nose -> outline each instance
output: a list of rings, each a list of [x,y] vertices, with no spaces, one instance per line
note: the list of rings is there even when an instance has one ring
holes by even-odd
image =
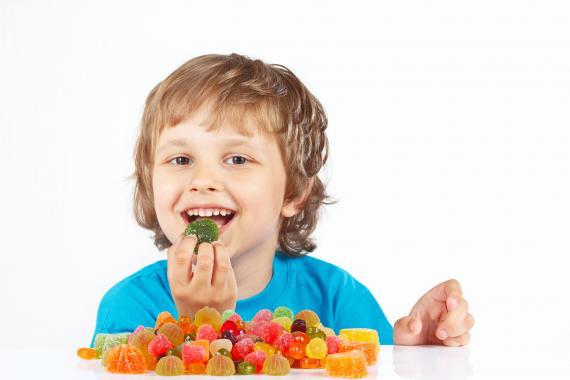
[[[190,192],[198,192],[196,193],[204,192],[223,191],[223,186],[222,182],[217,174],[214,169],[208,167],[204,165],[196,167],[192,174],[192,176],[190,180],[189,189]]]

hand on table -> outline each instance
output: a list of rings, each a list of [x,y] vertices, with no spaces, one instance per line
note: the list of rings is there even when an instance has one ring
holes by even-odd
[[[221,312],[228,309],[235,309],[237,298],[237,286],[228,251],[223,242],[203,243],[198,246],[198,255],[193,254],[198,239],[193,235],[186,236],[182,234],[178,239],[167,251],[168,262],[167,267],[167,275],[172,295],[179,315],[193,317],[196,311],[205,306],[210,306]],[[194,260],[196,265],[192,267]]]
[[[461,287],[458,281],[452,279],[437,285],[420,298],[411,311],[409,315],[396,321],[393,332],[394,344],[399,345],[434,345],[459,346],[468,344],[470,337],[470,331],[474,324],[474,318],[468,311],[467,301],[463,297]]]

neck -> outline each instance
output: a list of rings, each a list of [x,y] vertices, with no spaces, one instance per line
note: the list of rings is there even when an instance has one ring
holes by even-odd
[[[268,284],[272,278],[273,262],[275,250],[275,243],[271,246],[267,247],[256,247],[258,248],[241,254],[241,255],[231,258],[232,265],[238,289],[238,300],[248,298],[260,293]],[[267,252],[271,249],[271,255]]]

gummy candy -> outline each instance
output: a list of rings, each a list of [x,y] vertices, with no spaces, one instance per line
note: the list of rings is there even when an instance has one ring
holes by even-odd
[[[197,253],[199,244],[206,242],[210,243],[217,240],[219,237],[219,227],[215,222],[210,219],[200,219],[189,223],[185,230],[184,234],[185,236],[192,235],[196,236],[198,240],[197,245],[196,243],[195,253]]]
[[[231,315],[227,320],[233,321],[239,328],[240,326],[239,322],[240,323],[243,324],[243,320],[241,316],[239,314],[235,313]]]
[[[327,348],[327,354],[332,354],[337,353],[339,346],[341,342],[340,338],[339,338],[335,336],[327,336],[326,340]]]
[[[285,332],[275,340],[274,345],[285,355],[288,353],[291,343],[293,343],[293,338],[292,334],[288,332]]]
[[[184,342],[184,334],[181,328],[175,323],[167,322],[162,325],[157,331],[157,335],[164,334],[172,344],[173,346],[177,346]]]
[[[273,319],[273,315],[271,311],[267,309],[260,309],[255,315],[253,319],[254,322],[258,322],[262,321],[269,322]]]
[[[128,333],[110,334],[101,333],[96,335],[94,343],[94,347],[97,354],[97,358],[101,358],[104,352],[114,347],[119,345],[128,343]]]
[[[231,341],[227,339],[217,339],[213,341],[210,344],[209,348],[211,355],[215,355],[220,349],[225,349],[230,352],[233,346],[233,345]]]
[[[217,335],[214,329],[211,325],[207,324],[203,324],[198,327],[198,328],[196,332],[196,339],[203,339],[207,340],[211,342],[217,339]]]
[[[295,319],[292,324],[290,330],[291,333],[298,331],[305,333],[306,331],[306,324],[305,320],[301,319]]]
[[[235,345],[237,342],[237,340],[235,336],[229,331],[224,331],[221,335],[221,336],[223,339],[227,339],[231,341],[232,345]]]
[[[366,361],[364,353],[359,350],[352,350],[347,352],[332,354],[326,357],[326,371],[329,376],[344,377],[355,378],[364,377],[367,375],[366,366]]]
[[[313,311],[308,309],[304,309],[296,314],[295,319],[300,319],[305,320],[306,324],[307,327],[311,327],[315,326],[320,323],[320,319],[317,314]]]
[[[206,372],[206,364],[202,362],[194,362],[196,363],[192,363],[186,367],[187,369],[185,373],[198,375],[201,374],[205,374]]]
[[[254,351],[261,351],[265,352],[266,355],[270,355],[275,353],[276,352],[276,348],[273,346],[267,343],[263,342],[256,342],[254,345]]]
[[[315,327],[308,327],[306,331],[306,334],[312,339],[318,337],[324,340],[326,340],[326,336],[319,328]]]
[[[210,343],[208,340],[202,339],[197,339],[197,340],[189,342],[188,344],[192,346],[196,345],[197,346],[201,346],[205,351],[208,357],[209,357],[209,347]]]
[[[286,317],[277,317],[272,320],[273,323],[278,323],[284,330],[289,331],[291,330],[292,321],[290,318]]]
[[[358,342],[342,341],[342,339],[337,352],[345,352],[357,349],[363,352],[366,358],[367,365],[372,365],[376,363],[377,359],[377,353],[379,352],[376,345],[372,342]]]
[[[234,336],[239,335],[239,329],[235,322],[233,321],[227,320],[221,325],[220,330],[222,333],[226,331],[227,331],[231,332]]]
[[[225,356],[221,355],[214,355],[208,362],[206,369],[206,374],[213,376],[229,376],[235,374],[235,365],[233,361],[229,358]]]
[[[258,336],[262,338],[266,343],[272,344],[276,340],[283,330],[281,326],[277,323],[273,322],[270,322],[263,325],[259,330]]]
[[[208,360],[209,356],[204,347],[198,345],[184,344],[182,348],[182,356],[184,364],[187,365],[197,362],[205,362]]]
[[[231,316],[236,313],[235,312],[233,309],[228,309],[224,311],[221,316],[222,323],[226,321]]]
[[[164,311],[158,314],[155,324],[155,331],[159,328],[165,323],[169,322],[170,323],[176,323],[176,319],[172,316],[170,312],[166,311]]]
[[[252,363],[256,365],[256,373],[260,373],[263,367],[263,364],[267,356],[265,352],[263,351],[255,351],[248,354],[244,357],[244,362],[248,362]]]
[[[293,311],[289,308],[285,306],[280,306],[275,308],[273,314],[273,318],[287,317],[288,318],[292,321],[294,317]]]
[[[166,376],[176,376],[184,374],[184,366],[183,362],[179,357],[175,356],[165,356],[160,359],[157,364],[155,371],[157,375]]]
[[[306,346],[305,350],[307,357],[316,359],[320,359],[324,358],[327,354],[328,349],[326,344],[324,340],[320,338],[313,338]]]
[[[142,353],[146,360],[147,369],[154,370],[157,362],[156,357],[149,352],[148,349],[150,342],[156,338],[155,334],[145,329],[146,330],[141,330],[140,329],[138,333],[130,334],[129,339],[130,344],[138,348]]]
[[[297,331],[292,334],[293,336],[294,342],[304,345],[308,344],[310,340],[310,337],[306,334],[302,332]]]
[[[375,344],[379,351],[380,347],[379,340],[377,331],[373,329],[361,328],[351,328],[349,329],[341,329],[339,332],[339,336],[345,338],[349,341],[358,342],[371,342]]]
[[[255,364],[244,361],[238,364],[237,369],[238,374],[242,375],[255,374],[256,372],[256,366]]]
[[[298,360],[302,359],[305,355],[305,345],[298,343],[294,342],[290,344],[288,352],[288,356],[293,359]]]
[[[148,346],[148,351],[157,358],[158,358],[166,354],[169,350],[173,348],[172,344],[164,334],[158,334],[156,338],[151,341]]]
[[[244,357],[248,354],[254,350],[254,343],[252,339],[250,338],[245,338],[236,343],[233,347],[231,352],[234,360],[243,360]]]
[[[146,370],[146,362],[144,356],[138,348],[127,344],[121,344],[110,349],[106,357],[107,370],[112,373],[133,374],[143,374]]]
[[[86,360],[95,359],[97,355],[97,351],[95,349],[91,348],[79,348],[77,351],[77,355],[83,359],[88,359]]]
[[[305,357],[299,361],[300,367],[300,368],[311,369],[319,368],[320,366],[320,360],[315,358]]]
[[[229,357],[231,360],[232,358],[231,351],[224,348],[220,348],[216,353],[216,355],[223,355]]]
[[[198,329],[202,324],[207,324],[213,327],[215,331],[219,331],[222,323],[221,320],[221,315],[216,309],[206,306],[196,311],[194,318],[194,323]]]
[[[288,360],[279,353],[268,356],[264,362],[262,370],[263,373],[269,375],[285,375],[289,374],[290,370],[290,364]]]
[[[190,317],[186,316],[181,316],[177,322],[177,324],[181,329],[184,335],[188,335],[195,334],[196,328]]]

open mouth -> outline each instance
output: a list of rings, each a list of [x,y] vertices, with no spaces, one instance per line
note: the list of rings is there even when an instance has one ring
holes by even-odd
[[[182,212],[181,215],[185,223],[188,224],[197,220],[209,219],[216,223],[221,230],[225,226],[230,223],[236,214],[236,212],[232,212],[231,214],[225,215],[214,215],[206,216],[194,215],[190,215],[186,212]]]

